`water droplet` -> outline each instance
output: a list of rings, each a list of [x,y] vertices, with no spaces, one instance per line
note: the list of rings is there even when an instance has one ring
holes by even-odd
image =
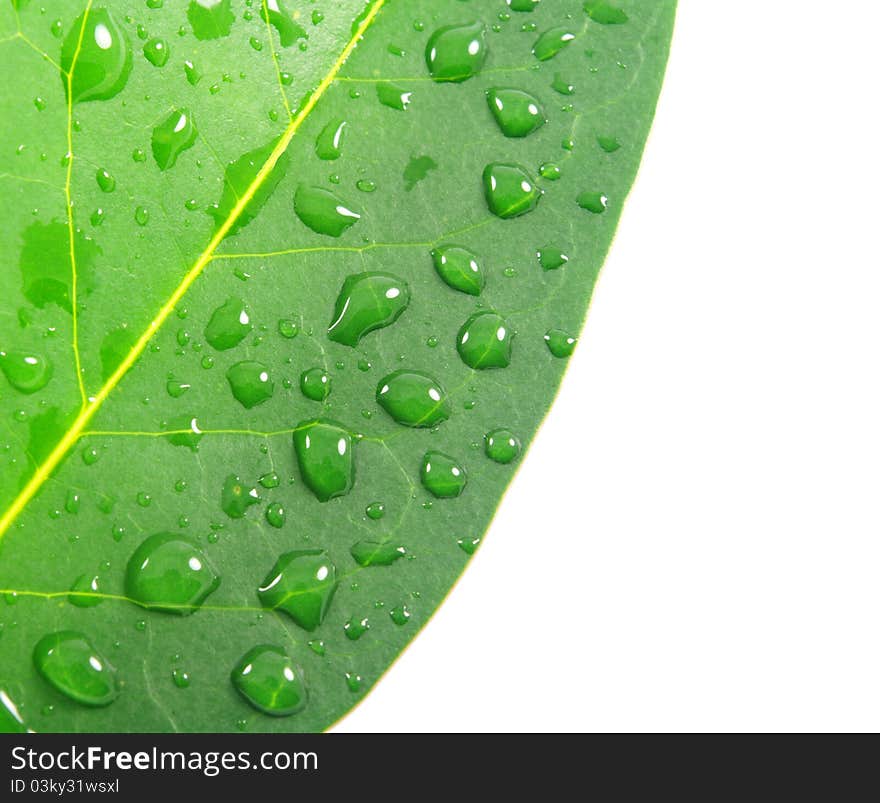
[[[438,498],[452,498],[460,496],[467,483],[467,474],[464,468],[453,458],[443,453],[435,451],[429,451],[424,455],[420,475],[422,484],[432,495]]]
[[[94,447],[86,447],[82,453],[82,459],[85,465],[90,466],[95,464],[99,458],[99,454]]]
[[[0,351],[0,368],[11,386],[21,393],[30,394],[37,392],[46,386],[52,377],[53,373],[53,365],[48,358],[32,352],[10,352]]]
[[[173,433],[166,437],[170,445],[188,448],[194,452],[198,452],[199,444],[204,435],[195,416],[185,414],[176,416],[165,422],[163,426],[163,430]]]
[[[561,329],[550,329],[544,336],[544,340],[549,350],[554,357],[561,358],[567,358],[572,354],[577,343],[577,339]]]
[[[28,729],[20,712],[18,707],[8,693],[2,688],[0,688],[0,733],[27,733]]]
[[[299,326],[296,322],[289,319],[280,319],[278,323],[278,331],[280,335],[288,339],[293,339],[299,334]]]
[[[286,510],[280,502],[273,502],[268,505],[266,512],[266,519],[269,524],[276,528],[282,528],[286,521]]]
[[[455,245],[441,245],[431,251],[434,266],[436,271],[446,284],[455,290],[475,296],[479,296],[484,288],[485,284],[485,278],[476,255],[466,248]]]
[[[270,471],[260,477],[259,482],[261,486],[267,489],[271,489],[279,487],[281,481],[278,475],[275,471]]]
[[[498,163],[491,163],[483,170],[483,181],[486,200],[491,212],[500,218],[509,219],[532,211],[537,205],[541,197],[542,193],[524,167],[518,164]]]
[[[95,707],[107,706],[117,697],[119,690],[115,668],[102,656],[86,636],[76,631],[60,631],[43,637],[34,647],[33,660],[38,673],[53,687],[68,698],[86,706]]]
[[[198,135],[197,129],[191,114],[187,109],[175,109],[164,121],[154,128],[151,142],[154,159],[161,170],[166,170],[174,166],[180,154],[194,145]]]
[[[540,175],[544,178],[550,181],[555,181],[561,179],[561,169],[556,163],[543,163],[539,169]]]
[[[88,12],[80,15],[74,22],[62,46],[60,65],[62,69],[64,88],[68,91],[67,75],[72,74],[69,90],[72,103],[112,98],[125,87],[132,67],[132,57],[131,48],[125,33],[107,9],[93,8]]]
[[[480,536],[475,538],[467,539],[460,539],[457,541],[458,545],[466,554],[470,555],[474,554],[481,541]]]
[[[411,616],[411,612],[405,604],[401,604],[396,606],[390,610],[389,614],[392,621],[395,625],[402,626],[408,623]]]
[[[388,82],[380,82],[376,84],[377,95],[380,102],[384,105],[390,108],[401,111],[405,111],[410,104],[413,93],[396,84]]]
[[[332,498],[347,494],[353,486],[355,475],[355,468],[353,451],[354,445],[351,435],[342,425],[330,420],[321,419],[300,423],[293,435],[293,442],[301,474],[306,485],[320,501],[325,502]]]
[[[240,519],[244,517],[248,508],[261,502],[257,489],[246,484],[236,475],[230,473],[225,480],[221,493],[221,508],[231,519]]]
[[[362,678],[359,674],[352,672],[346,672],[345,675],[346,684],[349,690],[353,693],[359,692],[362,687]]]
[[[205,337],[208,343],[216,350],[223,351],[230,349],[238,345],[253,329],[249,310],[247,306],[240,298],[231,297],[220,306],[215,309],[208,324],[205,329]]]
[[[518,89],[504,88],[492,88],[487,93],[487,99],[489,106],[498,125],[504,135],[511,138],[522,138],[528,136],[546,123],[544,112],[538,99],[526,92]]]
[[[328,339],[354,348],[367,333],[394,323],[408,306],[410,299],[409,287],[405,281],[391,274],[372,272],[351,275],[346,278],[337,298],[332,322],[328,328]]]
[[[339,237],[358,220],[361,216],[347,207],[343,201],[330,191],[319,187],[300,184],[296,191],[294,199],[294,208],[297,215],[306,226],[317,233],[335,237]]]
[[[300,388],[303,394],[308,398],[314,401],[322,402],[330,395],[331,385],[330,377],[323,368],[315,367],[302,372],[300,379]]]
[[[558,93],[567,96],[573,95],[575,91],[574,85],[559,73],[556,73],[551,84],[552,88]]]
[[[308,34],[304,28],[295,21],[299,16],[299,10],[292,11],[288,10],[286,0],[268,0],[261,12],[263,19],[275,27],[281,44],[285,48],[293,45],[299,40],[308,40]]]
[[[403,173],[404,187],[405,191],[410,191],[414,188],[416,184],[425,179],[429,172],[437,169],[438,165],[430,156],[423,155],[411,157],[406,166]]]
[[[344,142],[345,129],[347,125],[346,121],[338,118],[329,121],[324,127],[316,139],[315,148],[316,153],[319,158],[326,161],[330,161],[338,159],[341,155]]]
[[[34,98],[34,104],[38,111],[42,111],[46,109],[47,104],[44,98],[38,96]]]
[[[132,158],[134,162],[138,163],[142,163],[146,161],[146,154],[141,148],[136,148],[132,153]]]
[[[185,77],[188,83],[193,86],[196,86],[202,78],[202,74],[196,67],[192,61],[188,60],[184,62]]]
[[[468,319],[458,332],[457,341],[457,350],[462,360],[471,368],[478,369],[507,367],[510,363],[512,343],[514,333],[504,318],[494,312],[484,311],[475,314]]]
[[[532,12],[537,6],[540,0],[506,0],[507,4],[513,11],[520,12]]]
[[[360,192],[370,193],[375,191],[377,187],[376,182],[368,179],[359,179],[356,183],[356,187]]]
[[[398,370],[384,377],[377,386],[376,400],[394,420],[403,425],[413,427],[433,427],[449,418],[450,408],[446,392],[434,378],[423,372],[407,370]]]
[[[533,46],[532,51],[533,55],[540,61],[545,61],[551,59],[571,43],[575,38],[575,34],[568,29],[570,28],[563,26],[560,26],[549,29],[541,34]]]
[[[621,148],[621,143],[615,137],[609,136],[597,136],[597,142],[602,150],[606,153],[610,154],[615,152]]]
[[[187,10],[187,17],[197,39],[204,40],[215,39],[228,36],[235,18],[230,9],[232,0],[191,0]]]
[[[369,620],[365,617],[359,619],[353,615],[343,628],[345,634],[348,639],[352,641],[358,641],[370,628]]]
[[[169,533],[157,533],[144,540],[129,559],[126,570],[125,583],[126,595],[141,605],[150,609],[183,615],[192,614],[220,584],[220,578],[204,554],[195,543],[184,537]]]
[[[99,187],[103,192],[108,193],[113,192],[116,186],[115,178],[106,170],[102,168],[99,168],[96,173],[96,180]]]
[[[134,217],[136,223],[142,227],[148,224],[150,216],[149,210],[140,205],[136,207]]]
[[[495,462],[502,464],[508,464],[517,458],[521,451],[521,443],[509,429],[501,428],[487,433],[485,437],[485,451],[487,456]]]
[[[555,270],[566,264],[570,259],[560,248],[552,246],[545,246],[537,252],[538,259],[541,265],[544,270]]]
[[[487,48],[485,38],[485,28],[480,22],[470,24],[444,27],[437,30],[428,41],[425,53],[426,62],[431,77],[437,82],[462,82],[477,74],[485,61]]]
[[[220,228],[230,217],[240,198],[244,196],[273,152],[278,140],[274,139],[265,145],[244,154],[226,168],[224,179],[224,188],[219,202],[209,207],[208,214],[214,218],[216,229]],[[272,171],[266,176],[229,230],[226,236],[233,236],[253,220],[271,196],[285,175],[289,162],[289,156],[286,150],[278,158]]]
[[[256,37],[251,37],[249,40],[250,45],[254,50],[258,52],[262,51],[263,45],[262,41]]]
[[[171,398],[181,398],[187,391],[191,389],[191,384],[186,382],[182,382],[178,380],[171,379],[166,382],[166,391]]]
[[[261,604],[269,609],[282,611],[290,616],[299,626],[308,631],[314,631],[324,620],[337,587],[337,569],[324,550],[311,549],[293,551],[283,554],[266,577],[258,592]]]
[[[608,199],[603,193],[590,191],[585,191],[577,196],[577,203],[579,207],[594,214],[602,214],[606,210]]]
[[[261,362],[253,361],[241,361],[230,367],[225,374],[233,395],[245,408],[250,409],[268,400],[273,396],[275,385],[270,379],[267,366]]]
[[[625,24],[628,20],[628,16],[624,11],[616,7],[606,0],[585,0],[584,5],[584,10],[591,20],[600,24],[609,25]]]
[[[380,502],[373,502],[368,505],[365,510],[367,517],[374,521],[379,520],[385,516],[385,505]]]
[[[100,604],[104,599],[99,595],[99,577],[96,575],[80,575],[71,586],[68,601],[76,607],[87,608],[93,607]]]
[[[162,67],[167,63],[170,52],[167,42],[163,39],[155,37],[146,42],[143,48],[143,52],[146,59],[155,67]]]
[[[389,566],[402,557],[406,555],[406,548],[396,543],[386,541],[382,542],[378,541],[364,540],[356,543],[352,546],[350,552],[355,561],[362,567],[377,566]]]
[[[189,687],[191,680],[190,673],[180,668],[174,668],[171,673],[172,681],[177,688],[183,689]]]
[[[282,648],[269,645],[261,645],[252,649],[243,656],[231,673],[232,683],[242,696],[256,709],[272,716],[288,716],[298,712],[306,705],[307,695],[302,669],[290,659]]]

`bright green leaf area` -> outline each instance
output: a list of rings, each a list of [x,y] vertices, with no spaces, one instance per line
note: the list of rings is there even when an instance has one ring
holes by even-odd
[[[7,79],[0,91],[0,518],[0,728],[42,731],[310,731],[326,729],[360,700],[430,617],[467,564],[523,454],[487,445],[487,432],[527,447],[556,392],[644,147],[662,80],[674,18],[675,0],[547,0],[507,3],[497,0],[341,0],[307,3],[103,0],[46,3],[0,0],[0,56]],[[552,606],[553,560],[535,532],[535,584],[508,606]],[[427,453],[441,454],[455,492],[432,494],[421,477]]]

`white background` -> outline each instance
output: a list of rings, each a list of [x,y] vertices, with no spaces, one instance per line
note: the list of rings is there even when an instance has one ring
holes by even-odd
[[[471,567],[435,618],[362,705],[335,729],[339,731],[585,731],[880,730],[880,379],[880,226],[879,7],[873,0],[774,0],[745,4],[708,0],[681,0],[669,71],[646,157],[593,302],[588,323],[556,403]]]

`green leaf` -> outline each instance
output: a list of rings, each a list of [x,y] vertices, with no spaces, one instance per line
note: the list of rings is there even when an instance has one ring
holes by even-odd
[[[0,141],[4,266],[0,283],[0,728],[69,731],[305,731],[325,729],[358,702],[434,612],[471,557],[559,384],[641,155],[661,83],[674,16],[674,0],[538,0],[447,2],[440,0],[337,0],[308,15],[295,3],[88,1],[58,3],[45,15],[39,4],[0,1],[0,53],[8,76],[0,101],[4,126]]]

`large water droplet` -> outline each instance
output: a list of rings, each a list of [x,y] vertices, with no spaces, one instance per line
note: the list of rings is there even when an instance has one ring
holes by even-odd
[[[467,474],[464,468],[453,458],[443,453],[435,451],[429,451],[424,455],[420,473],[421,482],[426,489],[437,498],[453,498],[461,495],[467,483]]]
[[[533,55],[540,61],[545,61],[551,59],[572,42],[575,38],[575,34],[566,26],[559,26],[547,30],[539,36],[532,49]]]
[[[436,271],[446,284],[459,291],[476,296],[480,295],[485,285],[485,278],[476,255],[468,249],[455,245],[441,245],[431,251],[434,266]]]
[[[237,519],[243,518],[250,507],[261,502],[257,489],[244,483],[237,475],[231,474],[225,479],[221,494],[221,508],[230,518]]]
[[[320,501],[325,502],[332,498],[347,494],[353,486],[355,477],[355,468],[353,451],[354,443],[349,431],[336,422],[325,419],[301,422],[292,436],[298,463],[304,482]]]
[[[395,421],[406,426],[415,427],[432,427],[448,419],[450,412],[450,407],[445,390],[434,378],[423,372],[407,370],[398,370],[384,377],[377,386],[376,400]]]
[[[474,76],[482,67],[485,61],[487,49],[484,26],[478,22],[470,24],[444,27],[437,30],[428,41],[425,54],[428,69],[433,79],[440,82],[462,82]]]
[[[275,385],[270,379],[268,368],[265,364],[255,361],[241,361],[231,366],[225,373],[233,395],[245,408],[250,409],[265,402],[273,396]]]
[[[97,707],[107,706],[117,697],[119,690],[115,668],[102,656],[86,636],[76,631],[59,631],[43,637],[34,647],[33,660],[38,673],[53,687],[68,698],[86,706]]]
[[[125,33],[107,9],[94,8],[76,18],[63,44],[60,61],[64,86],[68,92],[67,74],[72,74],[69,90],[72,103],[111,98],[120,92],[126,85],[132,66],[132,55],[131,48]]]
[[[320,159],[327,161],[335,160],[339,158],[341,154],[344,141],[344,135],[347,124],[344,120],[337,118],[329,121],[322,130],[316,139],[315,148],[316,153]]]
[[[544,336],[544,340],[550,352],[554,357],[561,358],[568,358],[573,352],[577,342],[576,338],[561,329],[550,329]]]
[[[161,170],[166,170],[173,166],[182,152],[192,147],[197,139],[198,132],[190,112],[186,109],[175,109],[164,121],[154,128],[152,135],[152,152],[157,164]]]
[[[331,381],[329,376],[323,368],[315,367],[302,372],[300,379],[300,388],[302,393],[308,398],[314,401],[323,402],[328,396],[331,390]]]
[[[214,348],[221,351],[230,349],[238,345],[253,329],[249,310],[246,304],[239,298],[232,297],[215,309],[205,330],[205,337],[208,343]]]
[[[404,546],[388,541],[378,541],[364,540],[356,543],[352,546],[350,552],[355,561],[362,567],[377,566],[388,566],[407,554]]]
[[[53,365],[48,358],[32,352],[10,352],[0,351],[0,368],[6,377],[11,386],[20,392],[27,394],[35,393],[45,387],[53,376]]]
[[[395,322],[407,307],[410,301],[410,294],[407,282],[393,275],[375,272],[367,272],[349,276],[345,279],[335,306],[333,320],[328,329],[329,339],[352,347],[356,346],[362,337],[373,330],[387,326]]]
[[[324,550],[311,549],[294,551],[283,554],[269,573],[258,591],[260,602],[264,607],[285,612],[304,630],[313,631],[321,624],[328,610],[337,586],[337,569]]]
[[[284,47],[289,47],[294,44],[300,39],[308,39],[308,35],[305,29],[294,20],[299,16],[299,11],[290,11],[285,0],[267,0],[261,12],[264,19],[274,26],[279,36],[280,43]]]
[[[584,10],[590,19],[600,24],[610,25],[625,24],[628,20],[628,16],[623,10],[616,7],[606,0],[585,0],[584,5]]]
[[[526,92],[518,89],[504,88],[492,88],[487,93],[487,99],[489,106],[498,125],[504,135],[513,138],[523,138],[537,130],[546,123],[545,115],[538,99]]]
[[[483,170],[483,181],[486,200],[491,212],[500,218],[508,219],[530,212],[536,207],[541,197],[542,193],[524,167],[518,164],[502,163],[491,163]]]
[[[127,565],[125,580],[126,595],[139,604],[150,609],[183,615],[192,614],[220,584],[220,578],[200,548],[187,538],[171,533],[157,533],[145,539],[134,552]]]
[[[290,659],[282,648],[269,645],[261,645],[252,649],[243,656],[231,673],[232,683],[242,696],[256,709],[273,716],[287,716],[302,710],[308,700],[302,669]]]
[[[300,184],[294,196],[294,208],[297,215],[304,224],[317,233],[334,237],[338,237],[360,219],[360,215],[348,208],[344,202],[333,193],[323,188]]]
[[[487,456],[496,463],[507,464],[515,460],[521,452],[521,444],[517,437],[509,430],[505,428],[500,428],[485,434],[485,451]]]
[[[457,341],[457,350],[462,360],[471,368],[480,369],[505,367],[510,364],[512,343],[514,333],[503,317],[494,312],[484,311],[475,314],[468,319],[458,332]]]
[[[197,39],[203,40],[216,39],[229,35],[232,24],[235,18],[231,10],[231,0],[191,0],[187,12],[187,17]]]

